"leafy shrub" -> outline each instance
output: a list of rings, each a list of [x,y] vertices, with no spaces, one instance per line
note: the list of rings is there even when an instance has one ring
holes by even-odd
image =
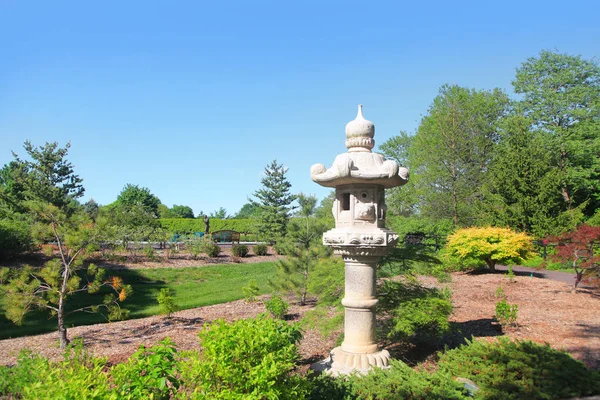
[[[448,238],[446,249],[449,255],[458,259],[461,263],[463,268],[487,266],[490,270],[494,271],[496,263],[502,263],[507,264],[520,262],[529,257],[533,249],[532,238],[524,233],[518,233],[506,228],[487,227],[483,228],[467,228],[458,230]]]
[[[504,328],[510,326],[515,326],[518,316],[518,304],[510,304],[504,299],[496,303],[495,310],[495,318]]]
[[[121,396],[130,396],[133,398],[147,398],[166,399],[175,394],[181,383],[176,376],[176,349],[173,342],[168,337],[149,349],[142,346],[124,363],[116,365],[111,372],[114,383]]]
[[[307,381],[293,372],[298,356],[296,344],[301,338],[301,333],[298,327],[260,314],[258,317],[229,323],[223,320],[216,320],[199,333],[200,340],[203,351],[199,362],[195,362],[195,376],[186,376],[193,381],[184,384],[197,387],[194,394],[199,398],[231,399],[244,398],[261,399],[265,398],[296,399],[305,397],[308,391]]]
[[[279,319],[283,319],[287,314],[289,306],[288,303],[278,296],[272,296],[270,300],[265,301],[265,306],[272,316]]]
[[[541,345],[528,341],[512,341],[507,338],[500,338],[497,342],[491,343],[473,340],[458,348],[441,353],[438,365],[440,372],[473,380],[480,388],[476,395],[477,399],[542,399],[569,398],[600,393],[600,374],[596,371],[590,371],[580,362],[575,360],[565,352],[555,350],[546,345]]]
[[[246,286],[242,287],[242,292],[246,301],[251,302],[257,301],[256,300],[256,296],[260,295],[260,290],[255,279],[251,279]]]
[[[221,250],[221,249],[216,243],[207,240],[204,244],[203,249],[206,254],[210,257],[212,258],[216,257],[220,254]]]
[[[47,373],[50,368],[50,364],[47,359],[37,354],[32,353],[30,350],[25,349],[20,351],[17,357],[17,363],[14,367],[4,366],[0,366],[0,397],[11,395],[16,396],[23,396],[24,389],[36,382],[41,381],[43,376]]]
[[[21,221],[2,219],[0,222],[0,259],[4,259],[20,253],[28,251],[33,248],[33,243],[29,225],[25,222]]]
[[[448,319],[453,310],[450,291],[424,287],[417,282],[408,281],[406,282],[385,280],[378,289],[380,301],[377,308],[383,315],[388,317],[382,324],[381,328],[388,338],[395,340],[405,340],[411,338],[423,341],[427,341],[439,338],[451,330]]]
[[[247,245],[239,244],[232,246],[232,255],[236,257],[245,257],[249,254],[249,249]]]
[[[268,253],[268,246],[264,244],[259,244],[254,246],[253,247],[253,251],[255,255],[260,256],[266,256]]]
[[[173,294],[171,288],[162,288],[156,299],[159,304],[161,310],[161,314],[166,315],[167,318],[171,318],[172,314],[180,309],[176,304],[173,298]]]
[[[21,352],[18,359],[18,364],[13,368],[3,367],[0,371],[0,396],[6,395],[25,399],[60,399],[99,398],[117,399],[116,394],[109,388],[109,376],[104,372],[106,359],[91,357],[83,348],[82,341],[75,340],[65,351],[63,361],[51,363],[45,358],[27,351]]]

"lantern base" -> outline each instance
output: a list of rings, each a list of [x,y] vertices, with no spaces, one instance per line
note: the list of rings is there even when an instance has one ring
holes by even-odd
[[[342,350],[341,347],[336,347],[330,353],[330,357],[316,363],[312,364],[310,368],[315,371],[320,372],[334,376],[345,375],[349,375],[354,373],[367,374],[371,369],[375,368],[390,369],[389,362],[391,357],[387,350],[383,350],[373,353],[352,353]]]

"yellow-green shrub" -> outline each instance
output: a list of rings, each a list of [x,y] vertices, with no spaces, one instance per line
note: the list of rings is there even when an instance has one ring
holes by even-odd
[[[460,262],[462,267],[480,267],[486,264],[491,270],[495,270],[496,263],[518,263],[523,261],[530,256],[533,249],[532,238],[525,233],[517,233],[508,228],[488,227],[463,228],[449,236],[446,251],[449,256],[455,258]]]

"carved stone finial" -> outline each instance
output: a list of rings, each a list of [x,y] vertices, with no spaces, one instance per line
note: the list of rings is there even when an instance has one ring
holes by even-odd
[[[358,105],[358,112],[355,120],[349,122],[346,126],[346,146],[350,152],[370,152],[374,145],[374,138],[375,129],[373,123],[365,119],[362,112],[362,105]]]

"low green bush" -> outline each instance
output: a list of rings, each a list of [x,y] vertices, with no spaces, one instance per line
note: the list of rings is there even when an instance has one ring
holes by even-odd
[[[476,383],[480,388],[475,397],[481,399],[558,399],[600,394],[600,373],[589,370],[581,363],[565,352],[555,350],[546,345],[541,345],[528,341],[512,341],[507,338],[500,338],[497,342],[489,343],[485,341],[468,341],[465,345],[439,354],[438,372],[470,379]]]
[[[0,219],[0,259],[5,259],[17,254],[31,250],[33,248],[33,244],[30,227],[26,222],[6,219]]]
[[[246,301],[251,302],[252,302],[256,301],[256,297],[260,294],[260,290],[257,283],[255,279],[251,279],[246,286],[242,287],[242,292]]]
[[[279,296],[274,295],[268,300],[264,302],[266,308],[270,313],[273,317],[280,319],[284,319],[287,314],[289,307],[288,303]]]
[[[179,307],[176,304],[173,298],[173,291],[169,288],[161,288],[159,295],[156,298],[161,310],[161,314],[165,315],[167,319],[170,318],[174,312],[178,311]]]
[[[382,333],[392,340],[397,341],[409,340],[430,341],[440,338],[450,331],[451,327],[448,321],[453,309],[450,291],[425,287],[417,282],[410,280],[403,281],[395,281],[387,280],[382,282],[378,289],[380,301],[377,308],[385,318],[381,325]]]
[[[502,299],[496,303],[495,308],[495,318],[502,326],[504,328],[515,325],[518,317],[518,305],[508,303],[506,299]]]
[[[249,254],[249,249],[247,245],[241,244],[234,244],[232,247],[232,255],[235,257],[245,257]]]
[[[216,257],[220,254],[221,250],[220,245],[219,247],[216,243],[207,240],[204,244],[203,249],[204,253],[208,256],[212,258]]]
[[[113,383],[121,396],[129,396],[133,398],[141,398],[168,399],[177,392],[180,384],[176,371],[177,362],[176,357],[177,352],[174,344],[168,337],[156,345],[148,349],[142,346],[129,358],[127,362],[116,365],[111,371]]]
[[[0,397],[30,399],[77,399],[81,398],[98,399],[118,399],[117,395],[109,386],[109,376],[106,372],[106,359],[91,357],[83,348],[82,341],[78,340],[73,342],[65,351],[63,361],[51,363],[45,358],[25,350],[19,354],[17,366],[0,368]]]
[[[433,374],[425,371],[417,371],[400,361],[392,360],[390,370],[375,369],[369,374],[365,376],[356,376],[352,378],[352,392],[359,399],[371,399],[400,400],[405,399],[424,400],[437,399],[444,400],[468,398],[468,393],[462,384],[454,380],[449,373],[437,373]]]
[[[298,326],[263,315],[230,323],[223,320],[216,320],[199,333],[200,342],[203,349],[199,362],[194,362],[195,373],[187,375],[185,385],[195,387],[194,393],[187,396],[191,398],[230,399],[304,399],[309,389],[307,380],[294,372],[298,355],[296,344],[302,336]]]
[[[268,253],[268,246],[264,244],[258,244],[254,246],[253,247],[253,251],[255,255],[260,256],[266,256]]]

